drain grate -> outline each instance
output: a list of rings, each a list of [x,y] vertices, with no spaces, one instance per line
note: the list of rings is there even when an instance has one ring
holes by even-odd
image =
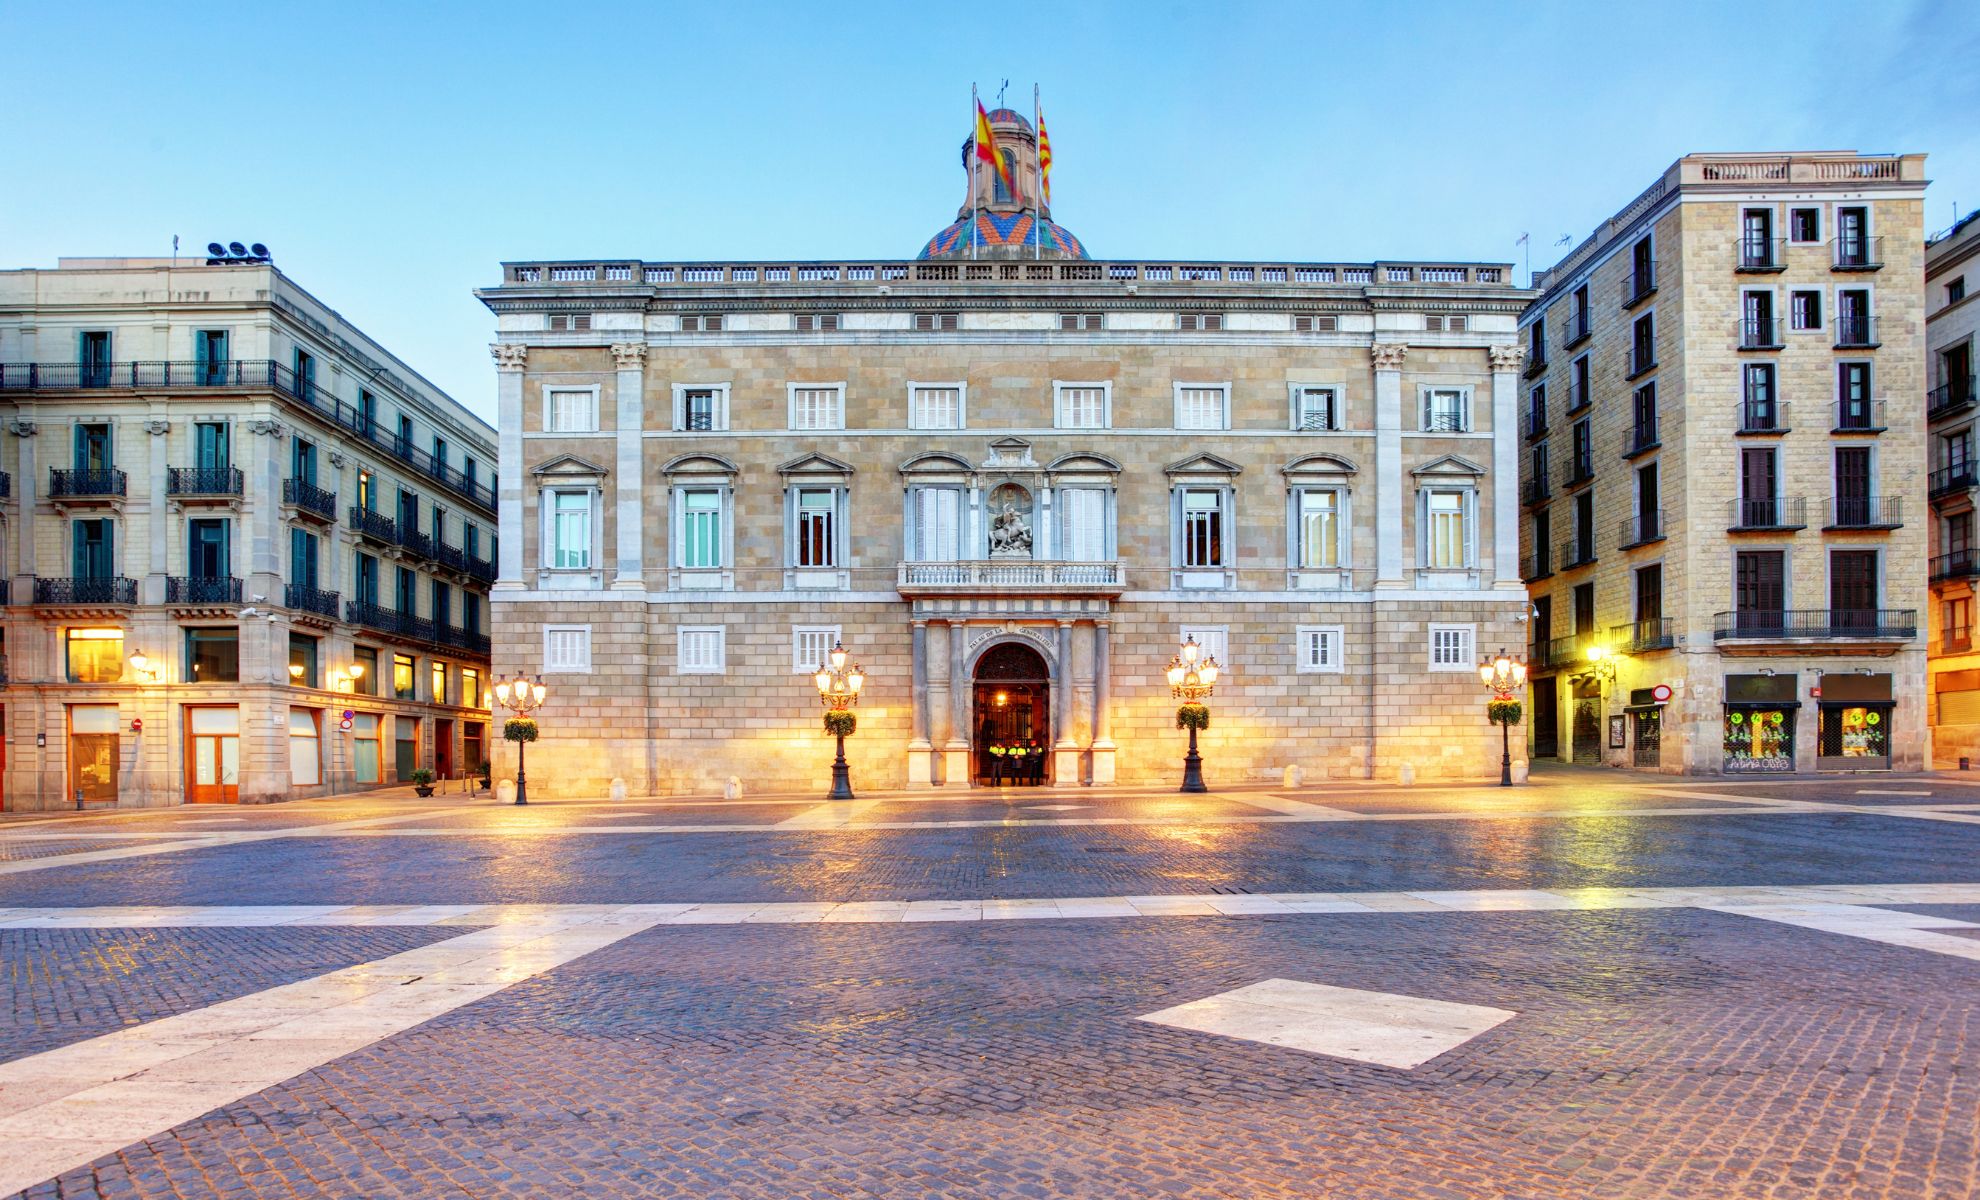
[[[1253,890],[1247,887],[1236,885],[1217,885],[1210,889],[1211,893],[1226,895],[1249,895],[1256,894]]]

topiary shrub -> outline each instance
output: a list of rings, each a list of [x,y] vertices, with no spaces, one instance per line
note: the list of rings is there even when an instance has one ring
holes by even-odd
[[[832,710],[823,714],[823,724],[827,733],[837,737],[851,736],[856,729],[857,721],[856,714],[847,710]]]
[[[1177,708],[1176,725],[1177,729],[1205,730],[1210,724],[1210,711],[1207,706],[1199,703],[1187,703]]]
[[[1492,723],[1511,726],[1518,724],[1522,716],[1522,707],[1520,702],[1512,700],[1494,700],[1488,703],[1488,718]]]
[[[538,738],[538,725],[534,719],[524,718],[512,718],[505,722],[503,733],[504,739],[511,742],[522,743],[535,742]]]

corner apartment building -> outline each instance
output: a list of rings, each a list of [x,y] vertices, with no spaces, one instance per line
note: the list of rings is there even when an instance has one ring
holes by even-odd
[[[62,259],[56,269],[0,270],[0,410],[4,410],[0,597],[7,601],[0,769],[7,810],[268,801],[360,790],[404,780],[417,765],[461,775],[486,756],[488,640],[485,601],[496,553],[494,431],[259,255],[189,259]]]
[[[1524,574],[1534,603],[1530,732],[1533,756],[1686,773],[1917,768],[1925,764],[1928,724],[1919,608],[1924,607],[1926,515],[1918,510],[1924,474],[1923,156],[1822,153],[1690,155],[1680,160],[1535,283],[1541,292],[1521,320],[1529,351],[1523,421]]]
[[[1032,193],[1037,153],[1029,120],[1000,109],[991,122],[1014,167],[1014,190],[987,171],[917,258],[816,262],[512,262],[480,297],[496,316],[504,542],[493,599],[497,661],[544,675],[543,739],[528,752],[533,786],[557,794],[601,793],[618,777],[636,794],[719,790],[732,775],[754,790],[822,788],[832,755],[811,674],[836,642],[866,668],[859,732],[847,742],[857,787],[970,786],[998,779],[996,748],[1020,746],[1035,778],[1062,784],[1174,783],[1183,747],[1163,668],[1188,636],[1225,664],[1203,748],[1211,782],[1271,778],[1296,765],[1313,778],[1494,775],[1500,749],[1475,672],[1479,656],[1524,639],[1517,557],[1517,319],[1527,300],[1504,264],[1097,261]]]
[[[1980,576],[1980,552],[1975,545],[1974,502],[1980,491],[1980,465],[1975,458],[1975,420],[1980,401],[1975,385],[1974,338],[1980,322],[1980,212],[1964,218],[1928,244],[1925,252],[1926,368],[1929,456],[1931,631],[1929,646],[1934,760],[1945,767],[1980,755],[1980,654],[1973,645],[1974,583]]]

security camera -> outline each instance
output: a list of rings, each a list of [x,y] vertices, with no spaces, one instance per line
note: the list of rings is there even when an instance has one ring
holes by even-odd
[[[249,606],[240,611],[239,618],[245,619],[260,615],[259,610],[253,606]]]
[[[258,604],[266,602],[268,598],[264,595],[251,595],[250,599],[251,603]]]

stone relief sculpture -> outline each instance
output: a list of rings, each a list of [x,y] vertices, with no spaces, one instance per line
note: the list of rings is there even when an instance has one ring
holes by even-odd
[[[1027,520],[1010,501],[1006,501],[991,522],[990,531],[990,549],[992,557],[1030,556],[1032,552],[1032,537]]]

